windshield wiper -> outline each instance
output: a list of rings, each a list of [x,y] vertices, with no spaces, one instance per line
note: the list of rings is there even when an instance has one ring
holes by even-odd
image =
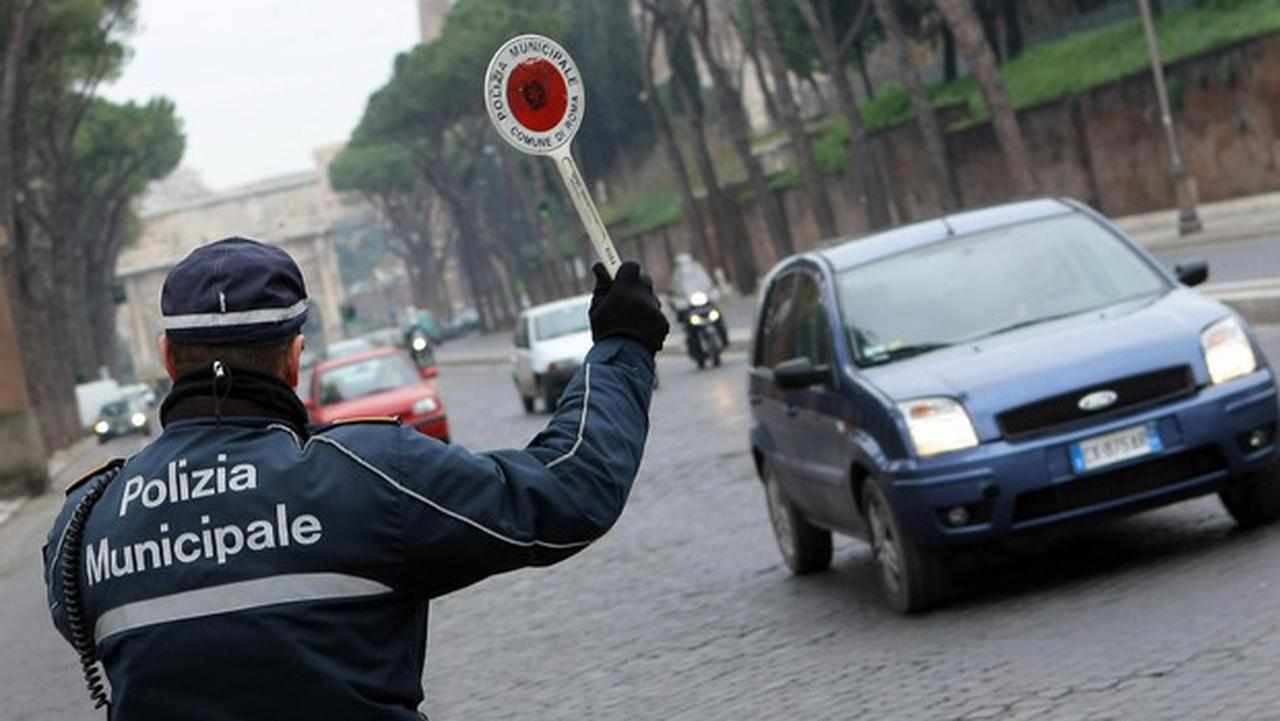
[[[966,343],[1028,327],[1090,312],[1097,309],[1084,309],[1025,320],[1013,323],[990,331],[986,331],[964,339],[959,343]]]
[[[920,355],[926,353],[950,347],[955,344],[940,342],[921,342],[897,346],[891,349],[885,349],[873,354],[864,356],[865,362],[869,365],[875,365]]]

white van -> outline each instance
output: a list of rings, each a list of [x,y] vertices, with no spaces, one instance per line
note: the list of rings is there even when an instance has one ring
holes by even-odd
[[[525,411],[533,412],[536,398],[542,398],[547,412],[554,410],[562,393],[593,345],[588,312],[592,295],[583,295],[529,308],[522,312],[517,322],[514,335],[513,378]]]

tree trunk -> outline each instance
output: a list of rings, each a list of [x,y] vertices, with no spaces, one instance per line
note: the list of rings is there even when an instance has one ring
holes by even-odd
[[[814,37],[828,74],[832,80],[841,109],[850,127],[850,134],[848,146],[848,167],[851,178],[855,178],[855,192],[862,196],[858,199],[864,204],[867,227],[872,230],[886,227],[891,222],[886,189],[879,177],[876,155],[872,149],[858,105],[855,92],[834,39],[819,21],[811,3],[801,1],[796,4]]]
[[[943,27],[943,51],[944,61],[943,78],[945,82],[953,82],[958,79],[958,65],[956,48],[954,36],[948,28]]]
[[[1038,189],[1029,154],[1017,117],[1012,108],[1008,94],[989,44],[984,39],[981,26],[969,0],[937,0],[937,6],[955,37],[958,50],[964,55],[978,82],[992,117],[992,122],[1017,193],[1025,195],[1035,194]]]
[[[760,204],[772,240],[780,257],[794,253],[794,246],[779,196],[771,190],[759,160],[751,150],[751,131],[739,90],[732,83],[731,74],[717,56],[711,44],[709,30],[706,26],[710,21],[703,11],[702,26],[695,34],[705,63],[712,77],[721,114],[728,124],[732,143],[748,174],[749,183],[756,203]]]
[[[856,58],[856,63],[863,86],[864,93],[866,98],[871,99],[875,97],[875,92],[867,66],[864,44],[860,39],[854,43],[854,47]]]
[[[952,212],[960,206],[954,177],[947,153],[945,138],[939,124],[936,112],[920,74],[909,54],[904,31],[899,18],[893,9],[892,0],[875,0],[877,12],[889,43],[897,59],[901,79],[909,90],[916,119],[939,186],[939,194],[943,211]]]
[[[765,0],[753,0],[752,9],[759,20],[756,25],[758,42],[768,59],[776,89],[777,99],[814,218],[824,239],[834,237],[837,232],[834,212],[814,156],[812,140],[807,130],[799,107],[792,92],[777,30],[769,19]]]
[[[1007,59],[1012,60],[1017,58],[1023,53],[1025,42],[1021,14],[1021,3],[1017,0],[1003,0],[1002,14],[1004,19],[1007,47]]]
[[[1004,60],[999,29],[998,15],[992,11],[976,11],[983,34],[996,61],[997,65],[1002,64]]]
[[[762,26],[766,21],[761,19],[757,8],[753,7],[752,13],[756,21],[753,28],[756,34],[754,42],[740,33],[740,39],[749,54],[756,80],[761,90],[772,129],[784,127],[786,120],[782,114],[786,112],[780,107],[776,94],[777,90],[770,88],[764,70],[764,64],[760,51],[761,36],[763,35]]]

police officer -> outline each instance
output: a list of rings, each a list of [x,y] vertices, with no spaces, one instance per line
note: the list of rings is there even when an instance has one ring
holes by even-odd
[[[163,358],[175,385],[161,407],[162,436],[127,461],[115,461],[73,485],[43,552],[53,623],[80,653],[95,697],[106,703],[94,658],[100,660],[110,683],[110,717],[132,721],[154,719],[419,719],[429,600],[507,570],[562,562],[602,536],[620,515],[640,463],[646,437],[654,358],[669,331],[650,283],[635,263],[624,264],[613,279],[598,265],[590,318],[595,344],[547,427],[524,449],[477,454],[435,441],[390,419],[356,421],[309,429],[305,410],[292,390],[298,378],[308,297],[299,267],[280,249],[240,237],[199,247],[169,273],[162,290]]]

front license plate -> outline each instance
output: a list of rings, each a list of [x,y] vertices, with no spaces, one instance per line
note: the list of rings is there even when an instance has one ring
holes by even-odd
[[[1163,448],[1158,432],[1153,424],[1145,424],[1082,441],[1071,446],[1071,455],[1073,467],[1077,473],[1081,473],[1157,452]]]

